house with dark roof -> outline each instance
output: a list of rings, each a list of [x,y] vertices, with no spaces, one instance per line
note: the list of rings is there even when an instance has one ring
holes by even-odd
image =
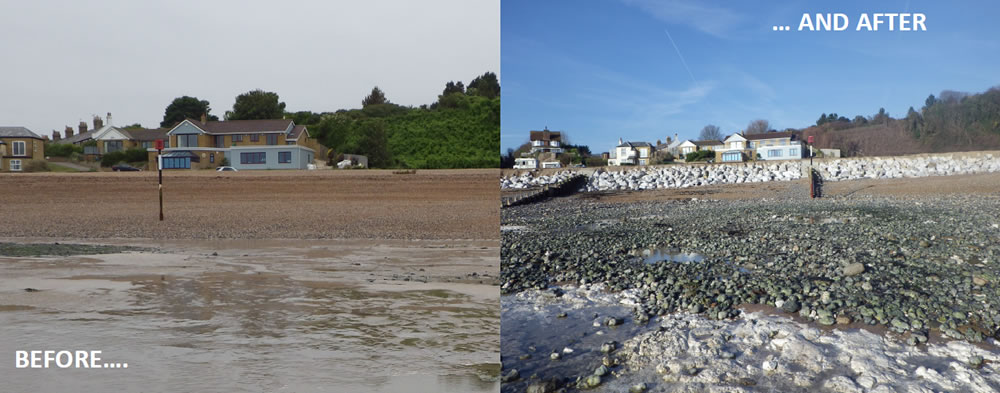
[[[222,165],[223,158],[232,166],[240,170],[259,169],[306,169],[314,160],[321,147],[310,135],[305,126],[296,125],[289,119],[256,120],[206,121],[204,115],[201,120],[186,119],[166,132],[170,147],[162,150],[163,169],[181,169],[214,168]],[[147,148],[151,169],[156,167],[157,151],[153,148]]]
[[[653,151],[653,145],[647,142],[639,142],[625,141],[620,138],[617,146],[609,152],[608,166],[633,165],[645,165],[649,164]]]
[[[42,137],[35,133],[24,127],[0,127],[0,172],[17,172],[25,170],[32,161],[45,161],[44,148],[44,141]]]
[[[554,153],[557,155],[563,152],[561,144],[561,131],[550,131],[546,128],[541,131],[531,131],[529,136],[531,147],[530,154],[540,153]]]
[[[94,116],[94,129],[87,130],[86,123],[81,122],[78,133],[74,136],[72,127],[67,127],[64,138],[52,140],[54,144],[74,144],[82,146],[84,157],[88,159],[99,159],[103,154],[135,148],[145,148],[152,147],[156,139],[166,139],[166,133],[170,129],[127,129],[114,126],[112,122],[112,114],[108,113],[105,121],[98,116]]]

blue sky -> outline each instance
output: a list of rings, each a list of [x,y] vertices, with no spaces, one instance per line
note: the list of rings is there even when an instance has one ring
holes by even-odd
[[[725,135],[740,131],[753,119],[767,119],[775,129],[812,126],[821,113],[835,112],[842,116],[873,115],[882,106],[894,117],[903,116],[909,107],[921,108],[926,97],[944,90],[981,92],[1000,83],[1000,25],[994,20],[1000,12],[1000,3],[989,1],[944,2],[911,0],[877,2],[763,1],[631,0],[549,1],[502,0],[501,13],[501,61],[503,92],[502,150],[527,142],[529,130],[564,130],[571,143],[589,145],[594,153],[609,150],[621,136],[627,140],[655,142],[678,133],[681,139],[695,138],[705,124],[719,125]],[[861,13],[925,13],[927,31],[887,31],[884,23],[878,31],[854,31]],[[846,13],[850,24],[846,31],[796,31],[803,13]],[[773,25],[791,25],[791,31],[773,31]]]

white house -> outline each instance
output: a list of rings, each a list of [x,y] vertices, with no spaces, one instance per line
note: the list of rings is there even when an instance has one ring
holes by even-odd
[[[512,167],[515,169],[538,169],[538,162],[536,158],[530,157],[522,157],[520,158],[515,158],[515,165]]]
[[[608,166],[633,165],[647,165],[652,155],[652,145],[647,142],[630,142],[619,139],[619,144],[612,149],[609,156]]]
[[[780,160],[801,159],[807,156],[807,150],[800,140],[798,134],[793,132],[770,132],[766,133],[747,135],[748,146],[754,150],[759,160]]]

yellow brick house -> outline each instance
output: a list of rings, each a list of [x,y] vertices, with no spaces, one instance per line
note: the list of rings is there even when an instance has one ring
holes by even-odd
[[[17,172],[24,171],[32,161],[45,161],[44,148],[44,141],[42,137],[24,127],[0,127],[0,172]]]

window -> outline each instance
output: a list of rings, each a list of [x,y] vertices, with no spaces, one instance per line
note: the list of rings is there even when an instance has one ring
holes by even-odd
[[[219,135],[215,136],[215,147],[218,148],[225,148],[225,144],[224,140],[226,138],[222,135]]]
[[[115,152],[123,150],[123,145],[122,141],[105,141],[104,144],[104,148],[105,146],[104,152],[107,153]]]
[[[163,165],[163,169],[190,169],[191,158],[187,157],[162,157]]]
[[[13,144],[13,155],[16,156],[25,156],[26,154],[25,149],[26,151],[26,143],[23,141],[14,141]],[[12,167],[13,169],[13,165],[12,163]]]
[[[250,152],[248,153],[240,153],[240,164],[266,164],[266,152]]]
[[[277,145],[277,139],[278,135],[276,134],[268,134],[266,135],[267,141],[267,145]]]
[[[100,154],[96,145],[91,145],[93,146],[84,146],[83,148],[84,154],[91,155],[95,155]]]
[[[142,141],[140,144],[141,147],[145,149],[152,148],[154,147],[154,145],[153,141]]]
[[[21,171],[21,160],[12,160],[14,159],[10,160],[10,170],[13,171]]]
[[[797,151],[798,149],[793,148],[788,150],[788,153],[790,157],[793,157],[797,155],[798,151]]]
[[[278,153],[279,163],[290,163],[291,161],[291,152],[289,151],[283,151]]]
[[[768,153],[768,157],[782,157],[782,150],[778,149],[773,149],[775,150],[769,150]]]
[[[242,142],[243,140],[243,135],[241,134],[235,134],[230,138],[232,138],[232,142]]]
[[[296,143],[296,141],[294,140],[286,140],[286,145],[295,145]]]
[[[250,141],[253,142],[259,142],[259,134],[250,134]]]
[[[723,153],[722,158],[723,162],[738,162],[742,161],[742,154],[739,152],[726,152],[728,153]]]
[[[648,156],[648,150],[646,149],[640,149],[639,152],[640,153],[639,156],[641,158],[647,158]]]
[[[558,147],[560,146],[560,142],[558,141],[550,141],[550,146],[554,147]]]
[[[178,143],[178,147],[198,147],[198,139],[196,134],[192,134],[188,135],[178,135],[177,137]]]
[[[532,141],[532,146],[543,146],[544,142],[540,140],[534,140],[536,141]]]
[[[210,159],[210,163],[214,163],[215,162],[214,157],[214,153],[210,153],[209,157]]]

